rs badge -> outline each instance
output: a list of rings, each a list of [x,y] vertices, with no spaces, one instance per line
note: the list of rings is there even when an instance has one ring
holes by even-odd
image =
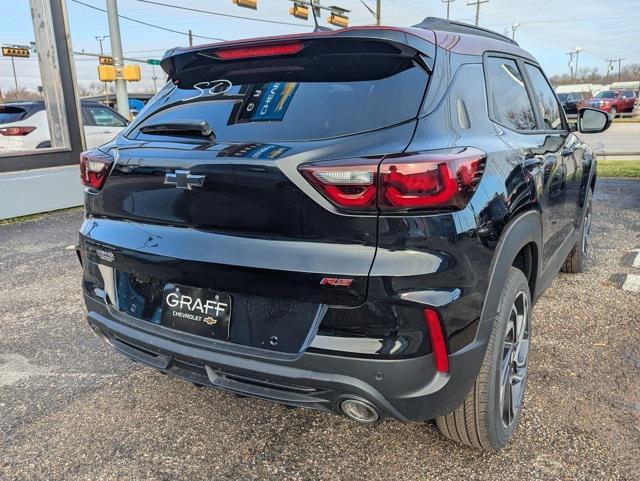
[[[331,278],[325,277],[320,281],[320,285],[329,285],[335,287],[350,287],[354,279],[350,278]]]

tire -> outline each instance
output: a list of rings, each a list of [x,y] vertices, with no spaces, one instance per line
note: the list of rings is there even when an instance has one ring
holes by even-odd
[[[614,106],[612,106],[610,110],[610,116],[611,114],[612,118],[616,118],[618,114],[617,112],[617,108]]]
[[[586,263],[588,256],[589,237],[592,215],[592,190],[590,187],[587,191],[584,210],[581,221],[580,228],[580,235],[578,240],[567,257],[562,267],[562,272],[569,273],[583,273],[586,269]]]
[[[483,362],[478,377],[463,403],[452,412],[436,419],[436,424],[440,432],[447,438],[472,447],[488,450],[496,450],[501,448],[509,441],[519,422],[527,379],[528,357],[530,343],[531,321],[531,300],[528,283],[522,271],[514,267],[510,267],[507,276],[505,286],[502,292],[497,316],[493,323],[492,330]],[[511,405],[506,398],[510,394]]]

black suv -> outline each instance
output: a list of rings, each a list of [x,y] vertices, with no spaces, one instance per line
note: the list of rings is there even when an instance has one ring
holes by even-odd
[[[115,141],[81,155],[81,176],[86,188],[86,218],[80,230],[79,249],[89,324],[105,341],[130,358],[195,383],[282,403],[342,414],[365,424],[391,418],[406,421],[434,419],[445,436],[472,446],[498,449],[507,442],[519,421],[527,375],[532,306],[560,269],[577,273],[584,269],[596,169],[595,154],[574,134],[547,79],[533,57],[500,34],[437,19],[428,19],[413,28],[365,27],[173,49],[166,53],[161,63],[170,80]],[[611,123],[607,113],[583,108],[576,127],[585,132],[603,131]]]

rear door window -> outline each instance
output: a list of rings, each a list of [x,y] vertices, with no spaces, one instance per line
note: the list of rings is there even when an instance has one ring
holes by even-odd
[[[562,130],[564,128],[560,112],[560,107],[551,87],[542,72],[538,67],[526,63],[526,69],[531,81],[531,85],[535,98],[536,107],[538,108],[544,124],[543,130]]]
[[[90,120],[90,125],[93,125],[101,127],[122,127],[126,126],[126,122],[114,112],[105,107],[97,107],[91,106],[84,108]]]
[[[536,128],[536,122],[535,117],[522,75],[516,62],[511,59],[495,57],[488,57],[486,63],[486,74],[488,78],[488,96],[492,112],[493,120],[509,128],[517,130],[532,130]]]
[[[141,113],[131,136],[152,140],[159,136],[141,133],[136,128],[152,124],[191,120],[206,120],[219,141],[290,141],[324,139],[378,129],[408,121],[417,116],[429,77],[428,72],[414,59],[418,53],[380,42],[323,42],[304,47],[302,54],[284,57],[223,61],[212,59],[215,54],[202,53],[200,58],[194,60],[195,66],[173,80]]]
[[[18,121],[23,120],[28,112],[24,109],[19,107],[9,106],[0,106],[0,124],[10,123]]]

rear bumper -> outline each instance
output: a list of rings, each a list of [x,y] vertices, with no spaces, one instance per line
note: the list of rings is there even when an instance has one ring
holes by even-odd
[[[364,400],[374,406],[383,418],[393,418],[403,421],[431,419],[449,412],[461,403],[475,381],[485,349],[487,327],[481,325],[476,340],[463,349],[451,355],[449,360],[450,370],[448,374],[436,373],[432,354],[415,358],[383,360],[346,357],[308,352],[296,355],[279,353],[202,338],[143,321],[114,310],[98,299],[85,294],[89,325],[121,353],[134,360],[195,383],[243,395],[340,414],[340,402],[348,398]]]

